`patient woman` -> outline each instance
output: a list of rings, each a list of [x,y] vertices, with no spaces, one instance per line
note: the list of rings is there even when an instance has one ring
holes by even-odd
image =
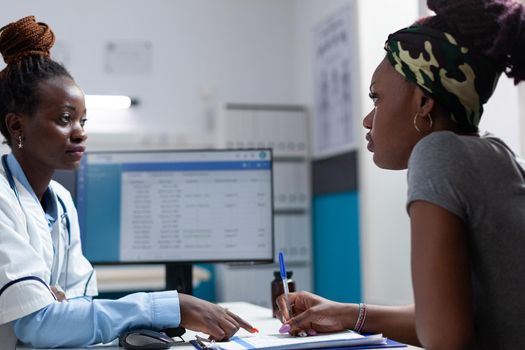
[[[363,124],[368,131],[366,139],[376,165],[387,170],[408,169],[408,190],[407,209],[411,225],[411,265],[415,305],[394,307],[336,303],[306,292],[292,293],[289,298],[294,307],[294,316],[290,319],[282,296],[277,300],[285,321],[280,332],[313,334],[348,329],[381,333],[390,338],[431,349],[525,349],[525,259],[525,172],[508,146],[498,138],[477,133],[484,105],[491,95],[502,72],[517,83],[525,79],[525,12],[523,3],[510,0],[428,0],[428,7],[436,13],[390,35],[385,44],[386,55],[373,74],[370,85],[370,97],[375,107],[364,117]],[[493,117],[505,122],[505,110]]]
[[[0,131],[13,152],[3,156],[0,177],[0,338],[2,349],[13,349],[17,339],[34,347],[77,347],[113,341],[122,332],[137,328],[160,329],[181,326],[209,334],[212,339],[220,340],[229,338],[241,327],[251,330],[251,326],[236,315],[214,304],[174,291],[132,294],[118,300],[92,299],[97,293],[96,278],[92,267],[82,254],[77,213],[69,192],[51,179],[55,169],[76,169],[85,150],[86,133],[84,129],[86,113],[84,94],[64,67],[50,58],[50,50],[54,42],[54,34],[46,24],[36,22],[34,17],[25,17],[0,29],[0,51],[7,65],[0,73]]]

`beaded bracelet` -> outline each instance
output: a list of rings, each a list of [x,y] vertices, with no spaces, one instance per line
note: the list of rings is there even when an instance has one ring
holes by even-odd
[[[366,305],[367,304],[361,303],[359,305],[359,310],[357,319],[356,323],[354,327],[354,331],[359,332],[361,332],[365,322],[367,312]]]

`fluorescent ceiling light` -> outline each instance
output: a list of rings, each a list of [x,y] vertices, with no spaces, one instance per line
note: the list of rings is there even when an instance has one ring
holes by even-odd
[[[125,109],[129,108],[134,103],[130,97],[121,95],[86,95],[85,97],[87,110],[106,110]]]

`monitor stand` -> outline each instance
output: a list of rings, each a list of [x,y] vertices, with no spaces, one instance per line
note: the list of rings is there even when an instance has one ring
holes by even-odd
[[[165,263],[166,275],[166,290],[176,290],[182,293],[192,295],[192,264],[172,263]]]

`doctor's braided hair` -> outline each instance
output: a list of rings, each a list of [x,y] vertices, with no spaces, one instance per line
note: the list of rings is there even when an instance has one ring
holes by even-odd
[[[0,28],[0,51],[7,65],[0,73],[0,131],[10,147],[12,143],[6,124],[6,117],[8,113],[22,113],[30,115],[34,112],[39,103],[39,92],[38,87],[41,82],[57,77],[66,77],[72,79],[70,73],[60,64],[50,59],[50,50],[56,40],[54,34],[45,23],[37,22],[33,16],[28,16]]]
[[[515,84],[525,80],[525,4],[516,0],[427,0],[427,7],[434,11],[436,15],[420,19],[417,23],[441,31],[457,35],[468,46],[491,60],[501,72],[505,72],[508,77],[513,79]]]

